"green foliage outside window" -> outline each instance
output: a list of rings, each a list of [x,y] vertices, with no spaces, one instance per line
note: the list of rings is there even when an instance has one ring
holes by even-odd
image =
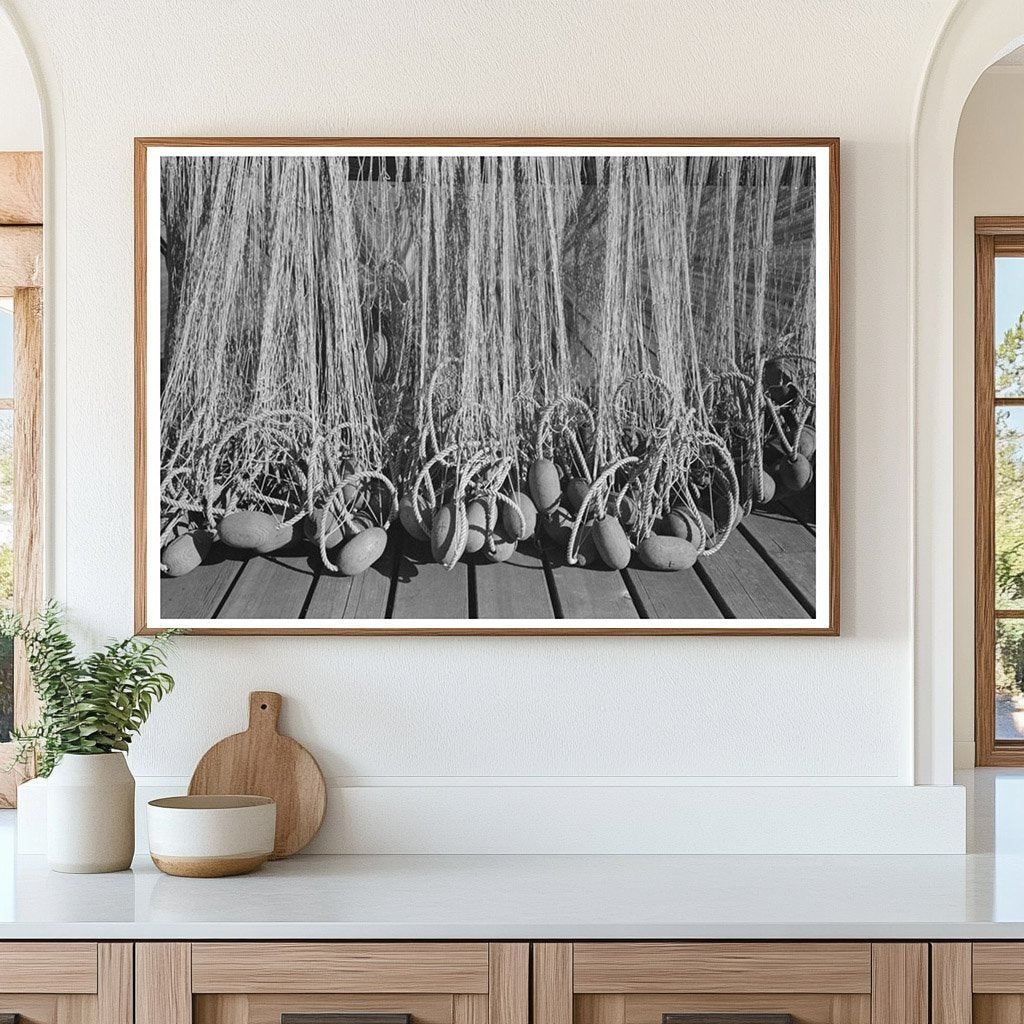
[[[14,719],[13,714],[14,710],[13,703],[14,692],[13,681],[13,640],[8,637],[0,637],[0,742],[6,742],[9,738],[13,729]]]
[[[996,538],[995,601],[997,609],[1024,608],[1024,409],[1001,408],[996,410],[995,489],[995,534]],[[1003,691],[1024,691],[1024,627],[1012,620],[996,620],[997,688]],[[996,350],[995,371],[996,394],[1000,396],[1024,396],[1024,311],[1015,325],[1006,331]]]

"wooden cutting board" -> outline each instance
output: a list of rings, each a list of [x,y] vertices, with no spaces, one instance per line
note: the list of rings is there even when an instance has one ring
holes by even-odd
[[[249,694],[249,724],[247,730],[227,737],[216,744],[201,758],[193,774],[188,791],[190,795],[237,794],[266,796],[275,800],[277,807],[275,846],[271,859],[279,859],[293,855],[308,845],[320,828],[326,809],[326,789],[322,772],[312,755],[295,740],[278,732],[278,723],[282,702],[281,694],[258,690]]]

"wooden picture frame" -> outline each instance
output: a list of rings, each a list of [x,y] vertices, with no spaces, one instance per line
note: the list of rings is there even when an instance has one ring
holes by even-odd
[[[135,476],[136,630],[150,634],[173,624],[201,634],[480,635],[755,635],[836,636],[839,631],[839,140],[834,138],[308,138],[146,138],[135,139],[135,317],[136,355]],[[384,582],[357,576],[331,605],[357,617],[300,618],[316,605],[323,575],[313,568],[309,586],[292,576],[260,580],[248,573],[251,560],[225,584],[233,565],[199,597],[181,599],[189,614],[163,615],[167,592],[185,593],[179,583],[160,584],[161,544],[197,528],[193,519],[168,528],[160,516],[160,444],[154,425],[161,423],[161,322],[154,298],[167,292],[154,261],[161,241],[160,160],[248,155],[269,159],[295,156],[344,157],[367,166],[380,157],[380,180],[391,180],[388,160],[403,161],[409,153],[436,156],[523,158],[566,156],[579,161],[604,156],[701,157],[768,166],[772,157],[805,159],[813,169],[813,242],[814,339],[812,421],[822,439],[812,451],[820,473],[810,488],[820,521],[804,528],[795,513],[785,527],[797,539],[803,574],[798,580],[786,574],[789,553],[774,533],[758,534],[754,518],[734,533],[743,538],[744,558],[760,559],[772,600],[751,595],[758,588],[740,559],[728,570],[733,587],[749,593],[732,604],[702,566],[679,573],[649,575],[634,555],[628,567],[615,571],[612,598],[570,595],[587,614],[565,613],[558,564],[541,552],[531,564],[533,588],[543,579],[550,607],[544,617],[471,616],[483,609],[517,603],[478,589],[476,567],[466,570],[466,593],[454,602],[465,614],[446,611],[446,594],[427,567],[429,560],[399,561]],[[660,614],[668,579],[692,579],[705,615],[683,618]],[[437,619],[396,614],[406,592],[407,577],[418,577],[420,613],[425,602]],[[294,586],[298,611],[276,618],[254,613],[271,597],[285,607],[285,591]],[[748,600],[756,612],[758,600],[786,611],[773,615],[736,612]],[[494,497],[484,526],[492,545],[497,513]],[[605,491],[592,500],[600,518],[610,513]],[[708,514],[699,513],[712,533],[718,526],[713,504]],[[744,483],[736,482],[730,509],[740,507]],[[364,619],[368,586],[378,612]],[[712,461],[708,492],[713,500],[717,469]],[[809,420],[806,410],[796,429],[796,440]],[[778,230],[773,220],[762,237],[774,238]],[[793,442],[788,459],[796,460],[798,443]],[[304,572],[297,561],[283,566]],[[763,422],[756,411],[750,422]]]

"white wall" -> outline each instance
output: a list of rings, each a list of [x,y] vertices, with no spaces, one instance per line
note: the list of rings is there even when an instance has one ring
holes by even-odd
[[[1024,215],[1024,64],[992,67],[979,78],[964,108],[957,137],[954,170],[955,205],[954,382],[954,497],[955,505],[954,676],[955,746],[958,768],[974,764],[974,504],[974,217],[986,215]]]
[[[24,49],[13,27],[6,18],[0,15],[0,151],[37,151],[42,149],[42,126],[37,91]]]
[[[916,93],[947,2],[822,4],[808,0],[726,0],[714,5],[651,1],[470,5],[451,0],[290,4],[287,21],[271,0],[214,4],[6,0],[42,67],[55,132],[49,185],[52,493],[52,588],[90,638],[130,631],[132,624],[132,137],[136,135],[554,134],[835,135],[842,137],[842,539],[842,638],[433,639],[193,638],[180,641],[173,666],[179,685],[132,751],[139,775],[180,780],[211,741],[241,725],[246,690],[279,688],[289,700],[284,725],[313,748],[329,777],[372,788],[415,783],[434,788],[495,783],[591,785],[603,781],[685,785],[906,786],[913,781],[914,696],[912,659],[909,176],[910,133]]]

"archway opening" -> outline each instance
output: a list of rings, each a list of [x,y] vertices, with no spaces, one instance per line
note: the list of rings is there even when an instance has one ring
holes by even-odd
[[[991,762],[993,744],[1003,744],[1001,757],[1024,756],[1024,622],[1013,617],[1024,599],[1024,409],[1018,407],[1018,348],[1024,356],[1024,258],[1004,250],[990,260],[994,302],[989,342],[976,337],[976,281],[983,268],[976,266],[976,217],[1020,218],[1024,227],[1024,189],[1019,172],[1024,163],[1024,46],[1006,52],[981,74],[967,98],[959,121],[954,158],[954,364],[953,427],[955,576],[954,601],[954,756],[957,769]],[[988,485],[975,491],[974,478],[978,464],[992,477],[994,500],[987,499]],[[974,578],[979,580],[979,601],[992,591],[992,604],[976,623]],[[975,374],[976,358],[980,367],[992,363],[991,380]],[[986,520],[995,523],[991,535],[982,541]]]
[[[962,355],[955,326],[954,297],[957,292],[954,171],[957,130],[972,90],[988,68],[1024,43],[1024,11],[1017,0],[964,0],[953,9],[939,37],[923,81],[912,140],[911,280],[915,372],[914,567],[916,782],[945,785],[953,782],[954,738],[962,741],[964,700],[973,700],[973,654],[967,670],[964,660],[973,649],[973,532],[961,521],[964,490],[973,501],[973,456],[965,487],[964,444],[973,445],[960,431],[964,397],[957,373]],[[958,749],[957,763],[974,758],[972,749]],[[965,341],[973,361],[973,330]],[[973,413],[973,393],[965,415]]]
[[[42,342],[43,166],[44,129],[40,99],[32,67],[15,27],[6,15],[0,14],[0,193],[0,607],[13,608],[23,614],[31,612],[41,596],[41,443],[40,431]],[[0,752],[9,761],[11,728],[25,724],[33,715],[27,666],[10,639],[0,639]],[[14,803],[15,776],[0,776],[0,807]],[[34,378],[27,392],[21,383],[31,363]],[[26,585],[31,585],[33,608],[25,603]],[[26,555],[28,544],[36,554]]]

